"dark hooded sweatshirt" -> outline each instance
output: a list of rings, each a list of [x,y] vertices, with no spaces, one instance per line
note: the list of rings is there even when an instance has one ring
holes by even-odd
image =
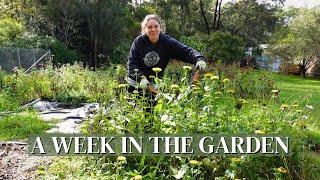
[[[133,43],[131,47],[128,60],[128,77],[132,80],[140,82],[142,76],[146,76],[150,82],[150,75],[154,75],[154,77],[156,73],[151,68],[158,67],[163,70],[157,76],[162,77],[164,71],[169,63],[170,59],[178,59],[191,64],[196,64],[196,62],[200,60],[204,60],[204,57],[200,53],[193,49],[185,45],[173,38],[164,33],[160,33],[159,39],[156,43],[152,43],[149,39],[147,35],[141,35],[136,38]]]

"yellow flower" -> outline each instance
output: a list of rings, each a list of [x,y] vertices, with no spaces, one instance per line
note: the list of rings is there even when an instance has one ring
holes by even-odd
[[[262,130],[255,130],[255,132],[253,133],[258,134],[264,134],[266,133]]]
[[[278,171],[282,173],[287,173],[288,172],[286,168],[282,167],[277,168]]]
[[[296,104],[291,105],[294,107],[298,107],[300,105]]]
[[[186,70],[191,70],[193,68],[190,66],[183,66],[183,69]]]
[[[179,86],[175,84],[172,84],[171,87],[171,89],[175,90],[179,89]]]
[[[121,161],[126,161],[126,157],[122,156],[120,156],[116,158],[118,159],[116,160]]]
[[[219,91],[215,92],[216,95],[220,95],[223,94]]]
[[[154,79],[156,77],[154,75],[150,75],[149,77],[150,79]]]
[[[201,89],[197,86],[196,86],[192,88],[194,89],[192,90],[196,90],[194,91],[199,90]]]
[[[281,110],[284,110],[288,108],[290,106],[287,104],[282,104],[280,107]]]
[[[213,76],[212,75],[211,80],[219,80],[219,76]]]
[[[247,104],[249,102],[244,99],[239,99],[239,101],[243,104]]]
[[[127,87],[127,84],[120,84],[119,83],[118,88],[123,88]]]
[[[162,69],[157,67],[151,69],[153,70],[153,71],[157,73],[162,71]]]
[[[192,165],[200,165],[203,164],[199,161],[195,160],[191,160],[188,162]]]
[[[241,159],[239,158],[231,158],[231,161],[235,163],[237,163],[241,162]]]
[[[133,180],[142,180],[142,176],[141,175],[137,175],[132,178],[130,179]]]
[[[236,92],[235,91],[234,89],[228,89],[227,92],[228,93],[232,94]]]
[[[210,78],[214,75],[210,73],[206,73],[204,76],[204,77],[209,79]]]
[[[228,84],[226,83],[230,83],[230,79],[226,78],[224,80],[223,78],[223,83]]]

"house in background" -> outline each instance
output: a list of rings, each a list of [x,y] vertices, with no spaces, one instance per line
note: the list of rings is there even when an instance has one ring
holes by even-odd
[[[280,72],[286,74],[299,74],[299,67],[295,64],[292,62],[286,61],[282,59],[278,56],[273,56],[269,50],[268,49],[268,44],[260,44],[259,47],[261,50],[261,55],[253,55],[253,48],[247,48],[245,52],[246,56],[248,57],[252,57],[254,58],[256,62],[256,66],[258,69],[262,69],[274,72]],[[318,63],[314,63],[307,71],[307,74],[313,76],[320,76],[320,63],[318,60]]]
[[[253,50],[253,48],[251,47],[245,49],[246,63],[249,67],[250,66],[250,62],[253,63],[255,68],[267,70],[275,72],[280,72],[280,67],[281,61],[280,57],[275,57],[271,56],[271,54],[268,50],[268,45],[266,44],[260,44],[259,47],[262,50],[261,55],[254,55]],[[254,64],[253,62],[254,60]]]

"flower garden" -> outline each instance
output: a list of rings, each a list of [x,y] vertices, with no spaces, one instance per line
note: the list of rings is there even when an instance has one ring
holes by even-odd
[[[50,66],[45,69],[35,70],[28,74],[16,69],[14,74],[0,73],[0,139],[5,141],[12,140],[25,140],[31,133],[43,133],[55,124],[43,122],[37,115],[36,111],[29,109],[22,109],[20,106],[38,98],[68,103],[73,106],[86,102],[97,102],[102,107],[96,111],[94,117],[83,122],[81,132],[85,134],[97,133],[102,134],[111,133],[115,134],[130,133],[138,134],[148,132],[154,133],[235,134],[284,134],[294,139],[291,144],[292,156],[204,156],[182,157],[178,156],[154,157],[119,156],[115,157],[99,156],[77,157],[55,157],[49,165],[38,165],[33,172],[37,178],[68,179],[213,179],[319,179],[320,165],[319,150],[320,140],[318,111],[319,105],[316,100],[319,94],[302,95],[305,99],[290,97],[282,87],[278,75],[267,72],[248,69],[243,69],[233,66],[216,65],[200,77],[199,81],[189,84],[192,76],[192,68],[183,64],[171,63],[165,73],[164,78],[153,77],[158,87],[157,102],[152,114],[144,112],[148,105],[144,96],[127,92],[128,85],[124,81],[126,74],[126,68],[121,65],[113,66],[107,69],[95,70],[85,69],[80,65],[64,65],[58,68]]]

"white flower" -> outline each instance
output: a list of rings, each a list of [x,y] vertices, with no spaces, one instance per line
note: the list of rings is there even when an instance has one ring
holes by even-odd
[[[207,105],[209,106],[204,106],[203,109],[204,112],[210,112],[210,111],[212,107],[211,105]]]
[[[205,85],[204,90],[208,92],[209,91],[212,89],[208,86],[206,86]]]
[[[314,109],[312,105],[306,105],[306,109],[307,108],[311,110],[313,110]]]
[[[165,114],[161,116],[161,122],[165,122],[170,120],[170,116],[166,114]]]

